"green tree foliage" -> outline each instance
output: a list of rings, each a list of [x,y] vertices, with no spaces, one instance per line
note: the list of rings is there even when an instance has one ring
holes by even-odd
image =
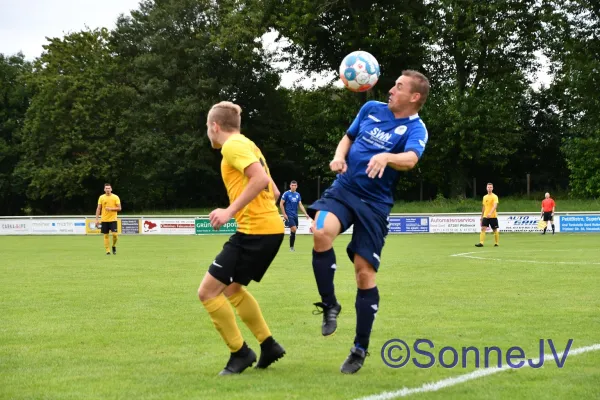
[[[28,183],[27,194],[33,208],[40,207],[49,213],[66,209],[83,210],[87,201],[93,209],[92,193],[97,192],[102,180],[116,179],[115,166],[123,162],[125,155],[120,144],[121,132],[117,129],[121,110],[128,104],[129,92],[113,80],[114,60],[108,45],[109,33],[105,28],[92,31],[83,31],[70,34],[62,38],[53,38],[45,48],[44,54],[34,62],[33,73],[27,76],[27,82],[34,92],[26,117],[25,124],[20,137],[23,156],[17,167],[16,174]]]
[[[226,199],[219,172],[220,153],[212,150],[206,136],[206,114],[213,104],[221,100],[236,101],[242,108],[243,131],[264,150],[273,170],[273,162],[281,156],[277,137],[285,131],[282,121],[285,111],[281,106],[285,104],[276,88],[280,79],[270,67],[258,39],[265,29],[259,23],[262,18],[262,9],[252,2],[193,0],[181,0],[166,2],[147,1],[141,2],[139,10],[119,19],[113,41],[125,79],[138,93],[127,110],[124,122],[129,136],[129,172],[121,183],[122,191],[139,206],[152,206],[165,207],[198,205],[199,200],[209,204],[222,204]]]
[[[20,158],[18,143],[19,132],[22,128],[32,92],[24,80],[31,70],[31,64],[25,61],[23,55],[5,56],[0,53],[0,213],[6,215],[18,214],[25,198],[24,187],[20,181],[14,176],[14,168]]]
[[[571,0],[567,1],[554,2],[554,12],[550,21],[552,42],[550,49],[550,56],[554,66],[556,92],[561,94],[559,101],[564,132],[563,149],[570,172],[570,183],[573,195],[600,197],[600,106],[597,90],[600,85],[600,6],[598,2],[585,0]]]
[[[519,151],[523,133],[517,117],[530,83],[527,75],[536,69],[534,50],[538,49],[542,17],[542,4],[535,0],[518,1],[510,0],[495,0],[483,2],[466,2],[454,0],[442,0],[429,3],[437,20],[432,23],[431,50],[428,68],[433,84],[432,103],[436,113],[429,113],[427,122],[431,133],[429,160],[443,166],[453,165],[451,169],[446,168],[446,173],[433,172],[444,179],[437,182],[444,192],[452,197],[465,195],[465,189],[477,171],[485,170],[489,174],[500,171],[506,166],[512,155]]]
[[[373,1],[357,0],[344,1],[336,0],[266,0],[269,25],[290,41],[290,45],[283,47],[291,56],[288,61],[311,72],[319,73],[337,71],[344,56],[353,51],[362,50],[372,53],[380,63],[382,72],[380,82],[374,90],[377,96],[385,95],[402,70],[406,68],[418,69],[422,66],[426,56],[427,31],[429,11],[422,0],[377,0]]]

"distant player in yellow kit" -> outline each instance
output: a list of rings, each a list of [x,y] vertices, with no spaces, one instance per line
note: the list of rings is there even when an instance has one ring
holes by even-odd
[[[285,349],[275,341],[263,317],[259,304],[245,287],[252,281],[260,282],[279,250],[284,237],[284,226],[275,203],[280,194],[271,178],[265,158],[258,147],[249,139],[240,133],[241,117],[241,107],[230,102],[222,102],[212,106],[207,119],[207,134],[213,148],[220,149],[222,154],[221,173],[231,204],[226,208],[213,210],[209,216],[211,225],[216,231],[235,216],[238,228],[211,264],[198,289],[199,298],[209,315],[215,327],[230,350],[230,358],[220,375],[240,374],[256,361],[256,355],[244,340],[236,321],[232,306],[260,344],[261,356],[255,368],[265,368],[285,355]]]
[[[477,247],[483,247],[486,233],[487,227],[491,227],[494,233],[495,247],[499,247],[499,228],[497,214],[497,209],[499,201],[497,195],[493,193],[493,183],[487,183],[487,192],[488,194],[483,197],[481,223],[480,242],[475,245]]]
[[[101,232],[104,236],[104,244],[106,255],[110,255],[109,238],[109,232],[112,232],[113,237],[112,250],[113,255],[116,255],[116,244],[118,240],[118,231],[117,212],[122,210],[119,197],[115,194],[112,193],[112,187],[110,183],[105,183],[104,188],[105,194],[101,195],[98,200],[98,204],[96,212],[96,218],[95,222],[97,227],[99,218],[101,223]]]

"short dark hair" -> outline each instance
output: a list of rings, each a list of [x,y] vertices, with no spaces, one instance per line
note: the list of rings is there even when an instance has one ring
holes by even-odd
[[[488,185],[492,185],[493,187],[493,183],[489,182],[488,182],[486,186]]]
[[[293,180],[289,183],[292,184],[297,184],[297,181]]]
[[[108,186],[112,186],[111,187],[113,186],[109,183],[105,183],[104,186],[104,187]]]
[[[417,71],[413,70],[402,70],[402,75],[412,78],[411,89],[412,93],[419,93],[421,97],[418,103],[420,108],[424,105],[428,97],[430,89],[430,84],[428,78],[423,74]]]

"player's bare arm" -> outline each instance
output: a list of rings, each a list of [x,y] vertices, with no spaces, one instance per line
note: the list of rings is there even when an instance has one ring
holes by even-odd
[[[270,178],[273,189],[273,191],[275,202],[279,198],[281,194],[280,191],[275,183],[272,178]]]
[[[282,199],[281,198],[280,205],[280,206],[282,213],[283,216],[286,221],[288,220],[288,217],[285,211],[285,201]]]
[[[244,171],[245,176],[248,178],[248,183],[238,198],[226,209],[214,209],[209,215],[210,222],[214,229],[217,230],[226,223],[240,210],[249,204],[265,187],[271,183],[271,179],[266,173],[264,169],[259,162],[254,162],[247,167]]]
[[[487,218],[491,218],[496,209],[497,209],[498,203],[494,203],[494,205],[493,207],[490,211],[487,216]]]
[[[352,146],[353,142],[348,135],[345,135],[340,141],[338,145],[333,159],[330,163],[330,167],[331,171],[341,173],[345,173],[347,169],[347,165],[345,160],[351,146]]]
[[[391,153],[380,153],[372,157],[368,164],[366,172],[371,179],[377,177],[381,178],[387,166],[399,171],[407,171],[415,167],[418,161],[418,157],[413,151],[395,154]]]
[[[95,223],[98,224],[98,221],[101,214],[102,209],[102,205],[100,204],[98,204],[96,211],[95,219],[96,217]]]
[[[311,220],[311,219],[304,207],[301,201],[300,200],[299,205],[300,209],[302,210],[305,215],[306,215],[307,219]]]

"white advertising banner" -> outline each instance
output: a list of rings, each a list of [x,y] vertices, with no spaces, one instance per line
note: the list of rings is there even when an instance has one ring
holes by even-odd
[[[31,221],[31,226],[30,233],[34,235],[39,235],[48,234],[52,235],[57,234],[86,234],[85,221],[84,217],[79,219],[40,219]]]
[[[166,219],[144,218],[142,221],[142,234],[185,235],[193,235],[196,233],[195,224],[195,219]]]
[[[476,216],[431,216],[429,219],[429,233],[471,233],[480,232],[480,219]]]
[[[531,214],[527,215],[498,215],[498,221],[500,232],[539,232],[540,230],[537,225],[541,218],[540,214]],[[555,227],[557,232],[560,232],[559,222],[559,218],[555,216],[554,221]],[[488,232],[492,230],[488,228]]]
[[[0,222],[0,235],[26,235],[31,233],[31,220],[27,219],[2,219]]]

